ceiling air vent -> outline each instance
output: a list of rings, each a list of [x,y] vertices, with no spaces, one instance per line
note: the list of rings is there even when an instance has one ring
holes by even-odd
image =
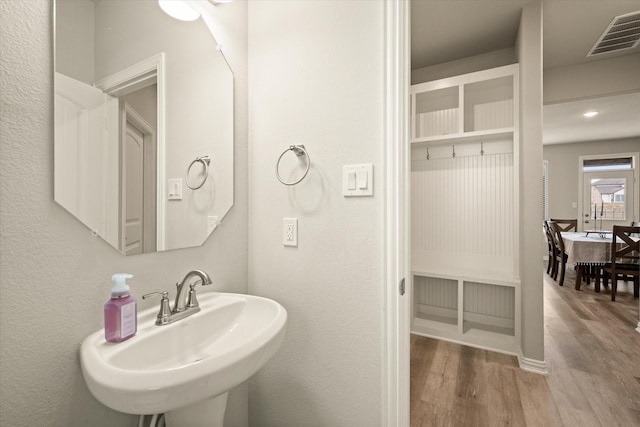
[[[636,47],[640,41],[640,11],[639,11],[615,17],[605,30],[598,40],[586,56],[591,56],[628,49]]]

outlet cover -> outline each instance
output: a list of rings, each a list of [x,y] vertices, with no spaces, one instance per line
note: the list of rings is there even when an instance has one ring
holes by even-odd
[[[283,246],[289,246],[298,247],[298,229],[297,218],[283,218]]]

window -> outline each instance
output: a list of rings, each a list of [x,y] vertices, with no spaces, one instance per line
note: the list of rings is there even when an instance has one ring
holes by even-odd
[[[631,170],[633,167],[632,157],[619,157],[621,158],[599,159],[585,159],[583,162],[583,170],[586,172],[596,171],[619,170]]]
[[[591,204],[590,215],[591,219],[612,220],[625,220],[626,216],[624,198],[624,193],[626,185],[626,178],[605,178],[603,179],[591,179]]]
[[[635,221],[639,216],[639,206],[637,185],[640,183],[639,152],[627,152],[625,153],[616,153],[585,155],[578,156],[579,162],[579,172],[578,217],[582,219],[581,223],[584,229],[598,229],[611,230],[612,225],[628,225],[629,221]]]

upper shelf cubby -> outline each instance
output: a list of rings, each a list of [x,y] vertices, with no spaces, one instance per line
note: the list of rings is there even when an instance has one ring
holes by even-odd
[[[515,64],[414,85],[411,87],[412,103],[411,142],[436,143],[451,139],[462,140],[466,138],[475,139],[484,135],[489,136],[499,133],[513,132],[514,128],[516,110],[515,106],[517,81],[517,64]]]
[[[415,124],[416,138],[433,137],[459,133],[459,121],[460,117],[459,110],[459,87],[454,86],[446,88],[416,93],[415,96]]]

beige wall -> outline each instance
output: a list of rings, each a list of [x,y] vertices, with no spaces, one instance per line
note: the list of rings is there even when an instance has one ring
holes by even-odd
[[[210,273],[214,281],[213,291],[247,292],[247,254],[248,191],[247,172],[247,3],[237,2],[216,8],[216,23],[235,77],[235,204],[222,224],[202,247],[129,257],[124,257],[71,216],[53,201],[53,109],[52,3],[47,0],[28,1],[0,1],[0,376],[0,426],[136,426],[137,418],[112,411],[95,400],[86,388],[80,369],[78,350],[84,337],[103,326],[103,304],[108,300],[112,273],[129,272],[136,276],[129,281],[135,296],[158,289],[173,291],[174,283],[192,268],[201,268]],[[230,415],[235,417],[232,425],[246,426],[246,390],[244,386],[230,396]],[[141,309],[155,308],[157,301],[139,301]]]
[[[548,163],[548,213],[550,218],[577,218],[578,209],[571,206],[573,202],[578,202],[579,177],[579,156],[584,155],[611,154],[619,153],[640,152],[640,137],[608,141],[598,141],[561,144],[545,145],[543,151],[543,157]]]

